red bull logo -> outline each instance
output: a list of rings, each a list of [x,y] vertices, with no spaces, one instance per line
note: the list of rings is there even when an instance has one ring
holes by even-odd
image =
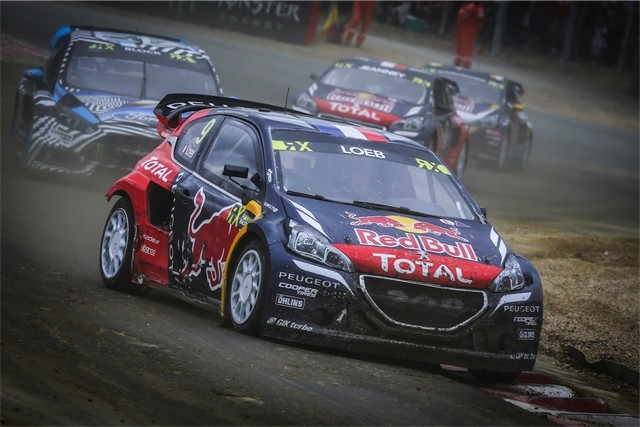
[[[468,240],[460,235],[459,231],[454,225],[447,228],[427,222],[418,221],[411,218],[393,215],[387,216],[365,216],[359,217],[355,214],[351,212],[346,212],[349,217],[354,220],[350,224],[353,226],[376,225],[382,227],[392,227],[404,231],[420,234],[432,234],[438,236],[445,236],[468,243]]]
[[[226,206],[203,219],[201,218],[206,199],[205,193],[201,187],[194,199],[194,209],[189,218],[187,241],[183,244],[190,249],[184,252],[190,254],[189,259],[184,259],[180,273],[183,277],[191,279],[199,276],[204,272],[209,288],[213,291],[221,287],[228,251],[240,229],[254,218],[244,206],[236,203]]]

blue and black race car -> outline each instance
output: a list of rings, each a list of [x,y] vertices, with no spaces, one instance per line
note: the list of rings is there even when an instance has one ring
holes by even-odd
[[[116,198],[104,227],[100,249],[100,270],[105,286],[134,292],[155,288],[219,307],[223,322],[240,331],[323,346],[465,367],[474,374],[500,380],[534,368],[543,319],[543,294],[539,275],[527,259],[511,251],[452,171],[434,153],[414,141],[390,132],[297,114],[288,109],[236,99],[174,93],[161,101],[156,109],[163,142],[106,192],[108,199]]]
[[[25,169],[29,171],[45,171],[70,175],[91,175],[98,166],[130,170],[139,158],[147,154],[159,144],[153,108],[166,93],[183,91],[217,95],[223,94],[219,79],[211,61],[204,51],[180,40],[140,33],[130,33],[118,30],[76,26],[66,26],[57,31],[50,42],[51,56],[43,67],[25,70],[18,87],[12,127],[13,139]]]
[[[533,137],[533,127],[525,112],[520,97],[525,93],[522,84],[503,76],[455,66],[433,63],[425,65],[425,69],[454,81],[459,85],[460,93],[454,98],[458,114],[470,127],[470,139],[469,156],[492,166],[499,170],[510,168],[516,170],[523,170],[528,163],[532,147]]]

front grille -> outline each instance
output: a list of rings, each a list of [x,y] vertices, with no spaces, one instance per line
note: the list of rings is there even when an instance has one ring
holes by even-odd
[[[401,326],[431,330],[451,331],[466,325],[478,317],[486,310],[488,303],[486,294],[482,291],[465,289],[457,289],[380,277],[362,275],[360,279],[360,287],[370,304],[388,321]]]

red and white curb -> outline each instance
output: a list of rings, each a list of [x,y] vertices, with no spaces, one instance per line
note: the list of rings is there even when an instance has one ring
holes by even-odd
[[[604,399],[591,397],[582,397],[573,389],[563,384],[557,379],[548,375],[531,373],[522,373],[513,384],[497,384],[489,386],[485,384],[481,385],[482,389],[486,392],[500,397],[505,401],[522,409],[541,416],[558,425],[565,426],[640,426],[640,420],[638,416],[629,414],[611,413],[609,405]],[[444,370],[455,375],[466,374],[467,370],[445,365],[441,365]]]

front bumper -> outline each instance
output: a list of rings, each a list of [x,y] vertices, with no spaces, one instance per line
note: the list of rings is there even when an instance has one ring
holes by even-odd
[[[271,288],[266,296],[261,333],[266,336],[313,345],[437,364],[449,364],[474,369],[485,369],[510,372],[530,370],[534,367],[542,325],[542,295],[540,287],[530,286],[524,290],[509,294],[495,294],[491,292],[420,284],[370,275],[349,274],[315,266],[304,260],[294,259],[293,263],[272,262]],[[276,255],[272,260],[283,259]]]

